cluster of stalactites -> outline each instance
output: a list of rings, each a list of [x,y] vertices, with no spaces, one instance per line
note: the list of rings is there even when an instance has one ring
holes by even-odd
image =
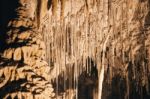
[[[148,49],[148,41],[149,36],[144,37],[142,28],[147,29],[139,23],[144,21],[140,21],[140,16],[147,16],[144,7],[148,4],[148,0],[145,0],[143,4],[139,1],[133,3],[133,1],[125,0],[118,1],[118,0],[113,1],[111,0],[87,0],[83,1],[61,0],[60,2],[56,0],[52,0],[52,16],[48,20],[50,24],[47,25],[48,28],[45,29],[44,39],[46,43],[47,57],[46,58],[52,69],[51,74],[55,78],[57,83],[59,83],[59,75],[63,75],[64,85],[64,89],[67,88],[67,79],[71,80],[73,80],[73,84],[78,84],[79,78],[82,73],[85,72],[89,75],[91,75],[92,67],[96,67],[98,71],[99,81],[99,95],[102,91],[103,79],[106,79],[110,85],[117,74],[120,75],[124,80],[125,78],[127,88],[126,89],[127,96],[134,91],[130,87],[132,82],[139,92],[139,86],[146,86],[147,93],[149,91],[148,76],[149,68],[148,61],[149,59],[147,55],[149,54]],[[93,63],[89,62],[87,58],[92,59]],[[64,21],[62,22],[56,18],[59,18]],[[56,84],[57,89],[59,89],[59,85]],[[78,88],[77,85],[73,88]],[[60,12],[60,18],[58,15]],[[75,91],[76,94],[79,91]],[[147,35],[149,34],[144,31]],[[104,71],[105,70],[105,75],[104,76]],[[103,78],[106,76],[108,78]],[[101,95],[98,96],[101,97]]]

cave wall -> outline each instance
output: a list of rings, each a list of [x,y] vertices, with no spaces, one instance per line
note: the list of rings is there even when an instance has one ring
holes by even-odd
[[[86,86],[95,83],[99,89],[95,89],[96,93],[95,99],[147,99],[150,97],[149,92],[150,86],[149,88],[150,81],[149,77],[150,67],[150,51],[149,47],[150,42],[149,25],[150,0],[73,0],[19,0],[11,1],[5,0],[1,0],[0,2],[1,8],[0,33],[0,66],[1,64],[0,73],[0,96],[3,98],[13,97],[38,98],[48,99],[54,97],[54,93],[50,94],[53,90],[51,83],[51,81],[56,80],[56,82],[61,81],[57,78],[61,75],[66,83],[69,78],[73,79],[76,84],[77,84],[85,71],[90,79],[83,81]],[[80,92],[77,86],[71,83],[68,88],[63,86],[67,93],[73,93],[73,96],[69,95],[64,97],[74,97],[74,95],[80,99],[76,94]],[[98,79],[93,81],[92,66],[98,70]],[[54,87],[54,92],[58,95],[58,85],[56,85],[56,90]],[[88,58],[92,59],[93,63],[87,61]],[[70,91],[72,87],[77,90]]]
[[[102,99],[149,99],[149,82],[150,84],[149,73],[150,68],[149,61],[149,43],[150,45],[149,37],[150,39],[149,30],[149,0],[84,0],[73,0],[75,1],[67,0],[60,0],[60,1],[52,3],[52,8],[50,12],[49,20],[51,24],[46,26],[50,28],[45,29],[45,39],[47,47],[47,57],[48,63],[52,65],[53,70],[51,72],[54,78],[61,73],[69,78],[71,76],[62,72],[63,71],[68,71],[67,67],[71,64],[75,64],[75,72],[77,77],[81,75],[85,70],[89,75],[91,72],[91,68],[90,64],[86,66],[87,62],[86,60],[89,56],[93,60],[97,67],[98,71],[99,80],[103,77],[102,70],[104,68],[104,81],[101,82],[99,81],[99,90],[103,89],[102,90],[102,94],[98,97],[102,96]],[[59,70],[56,75],[54,73]],[[54,38],[50,40],[49,38]],[[47,32],[50,31],[50,34]]]
[[[0,22],[1,26],[0,28],[1,32],[0,37],[1,37],[0,42],[0,92],[0,98],[3,99],[52,99],[54,96],[52,85],[50,81],[49,72],[50,68],[47,63],[45,59],[45,46],[42,35],[43,34],[41,30],[40,29],[40,22],[42,22],[42,19],[48,10],[46,5],[48,1],[46,0],[2,0],[0,1],[0,5],[1,11],[0,9],[1,17]]]

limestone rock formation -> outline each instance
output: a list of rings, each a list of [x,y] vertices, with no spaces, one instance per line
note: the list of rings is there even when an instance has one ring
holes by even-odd
[[[58,71],[55,76],[56,76],[56,83],[57,82],[61,82],[60,77],[57,77],[59,75],[64,76],[61,78],[68,79],[69,85],[67,84],[67,79],[64,87],[65,90],[67,85],[69,86],[68,89],[73,89],[80,95],[75,96],[75,97],[79,99],[88,99],[85,95],[81,95],[86,93],[86,91],[82,93],[82,89],[81,86],[85,86],[83,89],[87,88],[86,83],[85,85],[86,80],[81,80],[84,72],[86,72],[85,77],[91,79],[94,77],[90,74],[93,72],[92,68],[96,66],[98,73],[98,80],[93,80],[95,84],[91,90],[96,91],[93,97],[97,97],[94,99],[148,99],[150,96],[149,92],[150,86],[149,71],[150,67],[149,62],[150,58],[149,47],[150,42],[149,25],[149,20],[150,0],[85,0],[60,0],[60,2],[54,2],[52,5],[52,11],[49,16],[49,20],[51,24],[46,26],[45,33],[49,32],[49,34],[45,34],[45,38],[47,54],[47,59],[49,64],[54,67],[51,73],[54,71]],[[62,89],[59,83],[56,86],[57,90]],[[86,61],[89,57],[93,62]],[[76,82],[79,86],[73,86]],[[70,80],[73,79],[73,84]],[[50,40],[49,38],[54,38]],[[91,85],[89,83],[88,87]],[[74,72],[73,74],[70,72]],[[98,85],[96,84],[98,81]]]
[[[150,0],[1,0],[1,4],[0,36],[0,98],[35,99],[51,99],[55,98],[60,99],[135,99],[150,99],[150,32]]]
[[[41,15],[36,15],[36,10],[38,6],[36,5],[42,5],[36,0],[21,0],[13,1],[13,4],[18,3],[17,7],[13,9],[9,7],[11,4],[7,4],[9,0],[2,0],[1,2],[2,10],[12,9],[16,13],[14,18],[11,14],[10,19],[6,19],[9,21],[6,23],[2,23],[1,21],[1,25],[5,25],[2,27],[5,28],[4,35],[1,34],[2,37],[5,38],[3,42],[4,42],[2,47],[1,45],[0,68],[0,98],[3,99],[52,99],[54,96],[52,85],[50,81],[50,76],[49,74],[50,68],[44,58],[45,56],[45,46],[42,35],[42,31],[37,26],[39,19],[35,18],[38,16],[38,17]],[[43,1],[40,2],[48,2],[45,0]],[[38,8],[41,10],[42,12],[42,8]],[[5,12],[4,14],[5,15],[5,13],[9,14],[9,13]],[[8,7],[7,9],[5,6],[8,6]],[[5,16],[5,17],[9,18],[9,17]]]

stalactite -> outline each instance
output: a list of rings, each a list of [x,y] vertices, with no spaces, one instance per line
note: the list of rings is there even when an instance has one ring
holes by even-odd
[[[129,99],[130,88],[130,84],[128,83],[130,83],[129,78],[129,66],[132,64],[128,64],[126,72],[126,86],[127,88],[126,92],[125,99]]]
[[[64,17],[64,13],[66,0],[62,0],[60,1],[61,3],[61,19],[62,21]]]
[[[131,24],[129,20],[130,18],[129,12],[130,14],[129,1],[127,0],[120,1],[104,0],[84,0],[79,3],[83,3],[82,10],[76,11],[76,7],[80,7],[80,5],[75,6],[74,2],[78,2],[71,0],[60,0],[60,2],[57,0],[52,0],[52,17],[49,27],[52,29],[45,32],[50,32],[50,35],[45,36],[47,48],[47,59],[49,64],[54,64],[56,74],[54,78],[56,83],[56,95],[58,99],[59,99],[60,95],[60,88],[61,83],[63,87],[63,99],[70,98],[73,94],[75,99],[79,99],[79,95],[80,76],[85,72],[86,77],[92,78],[92,68],[94,67],[98,68],[98,86],[93,91],[95,94],[97,89],[99,94],[96,96],[96,94],[92,97],[97,97],[96,99],[101,99],[102,97],[103,81],[108,81],[110,89],[113,87],[112,84],[117,73],[122,75],[119,79],[125,80],[126,91],[124,94],[126,99],[130,99],[130,93],[133,90],[131,84],[134,83],[129,80],[133,80],[137,81],[137,85],[134,87],[138,88],[139,82],[139,77],[144,78],[143,82],[147,89],[147,91],[149,86],[147,80],[145,80],[148,74],[144,72],[148,72],[146,65],[146,63],[140,64],[142,66],[136,66],[142,62],[137,62],[138,59],[133,55],[133,48],[132,40],[134,40],[133,34],[131,32]],[[126,40],[127,36],[129,39],[128,43],[129,48],[127,48]],[[106,67],[108,74],[104,75],[105,69]],[[137,73],[139,72],[138,67],[140,67],[140,72],[143,76]],[[63,80],[62,82],[60,80],[59,75],[61,75]],[[138,89],[140,95],[143,89]],[[57,14],[60,14],[60,20],[58,19]],[[121,11],[121,15],[118,16],[119,11]],[[116,94],[123,94],[120,92]],[[128,64],[130,66],[125,66]],[[127,68],[133,69],[131,70]],[[121,74],[123,71],[123,75]],[[117,86],[121,87],[120,85]],[[125,5],[122,4],[125,3]]]
[[[76,94],[75,96],[75,99],[78,99],[78,82],[79,72],[78,59],[79,55],[80,57],[79,53],[79,49],[80,51],[79,46],[79,42],[77,42],[79,37],[78,36],[76,33],[75,28],[76,30],[78,25],[75,25],[75,23],[72,25],[74,25],[73,32],[73,34],[76,34],[72,36],[74,37],[71,38],[75,37],[74,42],[76,45],[77,43],[77,48],[76,52],[77,51],[75,55],[75,50],[74,49],[75,59],[75,82],[74,82],[76,85],[75,84],[76,88],[74,89]],[[77,16],[76,19],[77,21]]]
[[[52,12],[55,17],[57,14],[57,13],[56,10],[57,12],[58,1],[59,0],[52,0]]]

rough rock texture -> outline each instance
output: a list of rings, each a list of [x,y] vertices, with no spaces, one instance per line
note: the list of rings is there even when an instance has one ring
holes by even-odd
[[[54,68],[52,74],[56,71],[53,77],[60,74],[64,76],[64,79],[69,79],[74,78],[75,82],[78,82],[79,77],[83,74],[84,70],[89,76],[92,71],[91,68],[92,65],[86,61],[88,57],[92,59],[98,70],[98,86],[96,85],[99,89],[99,99],[146,99],[150,98],[150,85],[149,87],[150,81],[150,62],[149,64],[150,56],[150,43],[149,22],[150,0],[72,0],[62,0],[55,2],[58,0],[52,0],[52,10],[49,16],[49,20],[50,25],[47,25],[48,28],[45,29],[45,33],[49,31],[50,34],[45,34],[46,47],[47,51],[47,58],[49,62]],[[68,72],[73,69],[70,68],[73,68],[74,75],[69,74]],[[78,97],[78,99],[88,99],[84,97]],[[80,83],[85,83],[86,81],[85,79]],[[81,91],[78,87],[78,95]],[[62,80],[56,79],[57,83]],[[70,82],[69,86],[73,86],[71,82]],[[97,80],[93,80],[96,84]],[[49,38],[54,38],[50,40]],[[61,72],[65,70],[66,72]],[[92,78],[92,76],[89,77]]]
[[[36,5],[41,5],[42,3],[36,0],[15,0],[17,1],[2,0],[0,6],[1,4],[1,13],[2,17],[6,17],[1,19],[1,32],[3,32],[3,34],[1,34],[1,41],[0,62],[0,98],[3,99],[51,99],[55,95],[53,92],[52,84],[50,82],[50,75],[48,74],[50,70],[50,68],[45,60],[45,44],[43,40],[42,33],[42,32],[38,27],[39,21],[38,23],[39,19],[40,16],[41,20],[44,15],[45,10],[43,6],[38,6]],[[36,14],[41,12],[38,10],[39,12],[36,11],[37,8],[42,11],[42,16]],[[42,0],[42,2],[47,2],[46,0]],[[3,12],[3,11],[11,10],[8,12]],[[14,16],[9,13],[10,12],[14,14]],[[12,7],[15,6],[14,8]]]
[[[1,19],[5,19],[0,21],[1,30],[0,39],[1,40],[0,45],[2,46],[0,50],[1,61],[0,76],[0,97],[20,97],[31,98],[48,99],[53,96],[53,89],[50,80],[52,81],[57,98],[82,99],[149,99],[150,97],[150,42],[150,1],[148,0],[47,0],[19,0],[9,1],[12,5],[7,8],[8,0],[2,0],[2,13]]]

